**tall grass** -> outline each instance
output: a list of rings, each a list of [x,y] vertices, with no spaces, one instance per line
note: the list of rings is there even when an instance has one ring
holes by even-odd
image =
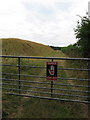
[[[87,110],[87,105],[78,103],[70,103],[58,101],[50,100],[45,100],[33,98],[23,97],[11,95],[4,94],[4,92],[8,92],[7,90],[5,91],[3,90],[3,118],[87,118],[88,116]],[[59,51],[55,51],[48,47],[40,44],[38,44],[31,42],[13,39],[9,39],[5,40],[4,38],[3,43],[3,54],[6,55],[17,55],[22,56],[20,55],[27,56],[40,56],[59,57],[68,57],[63,52]],[[26,67],[22,66],[24,67],[20,67],[21,72],[19,73],[29,75],[45,76],[46,74],[46,70],[44,69],[36,68]],[[45,67],[48,60],[41,60],[21,59],[20,65],[38,66],[42,66]],[[18,74],[18,67],[13,67],[7,66],[2,68],[2,72],[5,73],[11,73]],[[66,72],[68,71],[59,70],[58,75],[60,77],[75,77],[77,73],[75,72]],[[47,81],[44,77],[43,79],[39,78],[35,78],[31,77],[31,78],[23,76],[21,76],[20,79],[22,80],[29,81],[49,82],[51,81]],[[73,64],[74,64],[74,67],[77,67],[76,63],[72,63],[60,60],[61,61],[57,61],[58,63],[59,68],[67,67],[72,67]],[[2,61],[3,64],[7,64],[18,65],[18,63],[17,59],[5,58],[3,58]],[[71,82],[64,80],[58,80],[54,82],[64,84],[72,84]],[[2,77],[13,79],[18,79],[18,76],[15,76],[7,75]],[[54,87],[69,89],[76,89],[72,87],[67,87],[55,85]],[[21,82],[22,85],[27,85],[34,86],[34,84],[35,83],[25,83]],[[70,92],[66,91],[56,91],[58,93],[63,94],[67,94]],[[28,92],[24,94],[36,95],[40,95],[42,94],[30,93]],[[15,88],[15,86],[11,86],[5,85],[2,87],[8,87]],[[31,90],[37,91],[37,88],[33,88],[29,90]],[[42,87],[52,87],[49,85],[45,85]],[[28,90],[30,89],[28,88],[21,87],[21,89],[25,89]],[[41,90],[44,92],[51,92],[48,90]],[[42,86],[42,84],[35,84],[37,86]],[[19,83],[15,81],[12,83],[17,84]],[[66,97],[62,96],[60,97],[64,98]],[[39,91],[42,89],[38,89]],[[9,81],[4,81],[7,82]],[[58,96],[53,96],[56,97]]]
[[[87,105],[76,103],[70,103],[47,100],[43,100],[34,98],[21,97],[13,96],[13,95],[11,96],[3,94],[3,117],[8,118],[34,118],[32,117],[37,118],[74,118],[87,117]],[[25,67],[21,67],[21,74],[30,75],[45,76],[46,74],[46,73],[45,69],[35,68]],[[46,66],[46,64],[47,60],[35,60],[21,59],[21,65],[39,66]],[[3,70],[3,72],[8,73],[6,72],[11,73],[18,74],[18,68],[16,67],[4,67]],[[25,77],[21,76],[21,80],[29,81],[50,82],[45,79],[37,78],[33,78]],[[70,75],[68,76],[66,71],[60,70],[59,71],[58,75],[61,77],[70,77],[71,74],[73,75],[73,73],[68,73]],[[21,82],[22,86],[23,84],[25,85],[45,87],[50,87],[50,85],[46,85],[30,83],[25,83]],[[3,59],[4,64],[10,64],[17,65],[17,61],[16,59],[12,60],[8,59],[5,62]],[[67,89],[77,89],[72,87],[67,87],[55,85],[54,87],[56,88]],[[54,82],[58,83],[56,82],[63,84],[72,84],[65,80],[59,80]],[[30,89],[31,90],[35,91],[50,92],[49,90],[43,90],[35,88],[30,88]],[[52,91],[61,94],[71,94],[67,91],[60,91],[56,90],[58,91]],[[18,79],[18,77],[14,76],[12,76],[8,75],[4,77],[9,79]],[[59,65],[59,69],[60,67],[61,69],[66,61],[62,62],[63,61],[57,61]],[[23,92],[24,94],[33,95],[33,94],[37,96],[42,95],[40,94],[33,93],[27,92],[28,93]],[[6,85],[2,87],[15,88],[15,86],[10,86]],[[21,87],[21,89],[29,90],[29,89],[29,88]],[[62,96],[59,98],[66,98],[68,97]],[[13,82],[14,84],[18,84],[18,82]],[[49,97],[50,97],[50,95],[46,95]],[[55,96],[53,97],[57,97],[59,96]],[[85,113],[85,114],[82,113],[86,112]],[[73,77],[75,77],[74,75]],[[5,82],[7,82],[6,80]],[[3,92],[5,92],[4,90]],[[13,105],[13,109],[12,107]],[[74,110],[73,108],[74,106]],[[77,109],[78,107],[78,111]],[[18,87],[17,88],[18,90]],[[18,94],[18,91],[17,92]]]
[[[66,47],[63,47],[61,48],[62,52],[66,54],[70,57],[73,58],[71,57],[76,58],[78,58],[76,57],[81,58],[83,57],[82,54],[81,48],[77,47],[79,46],[74,45],[70,45]],[[88,79],[88,71],[70,70],[71,71],[67,71],[66,73],[68,77],[80,79]],[[69,68],[73,68],[86,69],[88,68],[87,63],[87,61],[73,60],[71,61],[67,61],[66,65],[67,64],[66,66]],[[84,85],[88,86],[88,82],[86,81],[82,81],[76,80],[78,81],[71,81],[70,80],[71,84],[78,85]],[[78,88],[74,88],[72,89],[83,90],[88,91],[88,88],[82,87],[76,87]],[[88,94],[79,94],[82,95],[87,95],[88,97]]]

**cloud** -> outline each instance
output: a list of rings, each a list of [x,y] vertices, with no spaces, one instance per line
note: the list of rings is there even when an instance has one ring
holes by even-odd
[[[0,37],[13,37],[25,39],[30,40],[48,45],[64,46],[75,43],[76,41],[74,34],[73,28],[76,26],[76,22],[78,19],[77,14],[83,16],[85,13],[87,9],[88,5],[88,1],[86,0],[77,0],[79,1],[73,0],[69,0],[65,1],[61,0],[0,0]]]

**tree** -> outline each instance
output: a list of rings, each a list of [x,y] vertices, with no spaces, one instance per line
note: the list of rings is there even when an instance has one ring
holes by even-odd
[[[81,18],[81,22],[78,21],[77,24],[76,29],[74,29],[76,37],[78,40],[77,45],[81,48],[83,56],[86,57],[90,57],[90,20],[86,17],[79,17]]]

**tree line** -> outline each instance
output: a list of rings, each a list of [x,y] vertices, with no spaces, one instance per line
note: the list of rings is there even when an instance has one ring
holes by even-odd
[[[77,24],[76,29],[74,29],[76,37],[78,39],[78,43],[77,41],[76,45],[81,48],[83,57],[87,57],[90,58],[90,20],[86,17],[81,17],[81,21],[77,21]]]
[[[78,40],[75,44],[67,46],[68,47],[59,47],[49,46],[55,50],[61,50],[69,55],[73,57],[81,57],[90,58],[90,21],[86,16],[82,17],[80,15],[81,20],[79,20],[77,21],[77,25],[75,29],[74,27],[74,30],[75,34],[77,40],[78,38]],[[73,53],[72,54],[72,55],[69,54]]]

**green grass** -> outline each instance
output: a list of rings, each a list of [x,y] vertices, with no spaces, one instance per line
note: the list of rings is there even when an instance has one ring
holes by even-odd
[[[71,103],[63,102],[52,100],[48,100],[32,98],[23,97],[13,96],[6,95],[5,97],[4,95],[3,103],[4,101],[3,108],[3,118],[85,118],[87,117],[87,113],[85,111],[87,110],[85,105],[81,106],[83,105],[79,103]],[[6,102],[7,104],[4,103]]]
[[[81,48],[80,48],[75,45],[68,45],[70,46],[62,47],[61,46],[61,51],[68,55],[68,56],[77,58],[80,57],[84,57],[82,56],[82,52]]]
[[[72,45],[68,45],[70,46],[64,47],[60,50],[62,51],[70,57],[78,58],[76,57],[81,58],[83,57],[82,54],[82,53],[81,49],[76,46]],[[70,71],[66,71],[67,77],[75,78],[82,79],[88,79],[88,72],[86,71],[80,71],[72,70]],[[79,61],[71,60],[73,61],[67,61],[66,66],[66,67],[70,68],[74,68],[87,69],[88,65],[87,67],[87,62],[86,61],[82,61],[78,60]],[[72,84],[77,85],[84,85],[88,86],[88,82],[86,81],[68,81]],[[82,87],[75,87],[77,88],[72,88],[78,90],[88,91],[88,88]],[[87,95],[88,97],[88,94],[80,93],[80,95]]]
[[[39,99],[33,98],[21,97],[10,95],[12,96],[6,95],[4,93],[3,100],[3,117],[10,118],[76,118],[87,117],[87,105],[78,103],[73,103],[63,102],[51,100],[44,100],[37,98]],[[32,69],[34,68],[28,68],[22,67],[21,70],[21,74],[25,74],[30,75],[30,74],[39,75],[45,75],[45,71],[43,68],[43,70],[38,68]],[[23,66],[24,64],[27,65],[41,66],[45,66],[46,61],[45,60],[41,61],[37,60],[22,60],[21,63]],[[29,81],[29,80],[34,81],[39,81],[50,82],[45,79],[37,78],[39,79],[34,78],[22,77],[20,78]],[[4,72],[18,73],[17,72],[17,68],[13,68],[12,66],[11,70],[9,66],[8,68],[4,69],[3,67]],[[59,76],[62,77],[67,77],[66,72],[62,70],[59,71]],[[31,83],[29,84],[32,86],[36,85],[34,86],[50,87],[50,85],[35,84]],[[69,82],[65,80],[57,80],[56,82],[63,84],[69,84]],[[61,88],[68,89],[72,89],[72,87],[66,87],[55,85],[54,87],[63,89]],[[52,91],[54,92],[62,94],[67,94],[70,92],[66,91]],[[13,79],[17,79],[19,78],[9,76],[5,76],[8,78]],[[25,93],[23,94],[41,95],[43,94]],[[40,90],[35,88],[30,90],[40,91]],[[42,90],[44,92],[51,92],[47,90],[46,90]],[[62,67],[64,66],[61,66],[61,61],[59,67],[63,68]],[[60,98],[68,98],[64,96],[63,96]],[[28,89],[30,88],[23,88],[22,86],[22,89]],[[27,83],[25,83],[25,85],[30,85]],[[12,82],[16,84],[18,82]],[[8,85],[6,86],[6,85],[4,86],[9,87]],[[14,88],[12,85],[11,88]],[[53,97],[57,97],[59,96],[55,96]],[[24,82],[20,83],[23,84],[23,83]],[[50,97],[50,96],[51,95],[47,96]],[[9,63],[9,60],[8,61]],[[15,61],[16,63],[16,60]],[[84,113],[86,114],[83,114]]]
[[[79,103],[74,103],[64,102],[52,100],[46,100],[34,98],[22,97],[11,95],[4,94],[5,91],[3,89],[3,97],[2,96],[3,102],[3,118],[86,118],[88,115],[87,109],[88,111],[87,105]],[[2,42],[2,51],[3,55],[7,55],[30,56],[40,56],[59,57],[68,57],[63,52],[59,51],[55,51],[48,46],[46,46],[32,42],[16,39],[3,39]],[[46,71],[45,69],[33,68],[25,67],[21,67],[21,74],[32,75],[44,76],[46,75]],[[46,66],[46,62],[51,60],[43,60],[25,59],[21,59],[21,65],[40,66]],[[69,73],[67,71],[59,70],[58,76],[59,75],[60,77],[73,77],[77,76],[77,73],[72,71]],[[6,73],[11,73],[18,74],[18,67],[4,67],[3,66],[2,71]],[[72,64],[64,60],[65,61],[60,60],[59,62],[57,59],[58,65],[58,66],[62,68],[68,66],[68,65],[71,67],[74,63],[74,67],[77,67],[76,63],[71,62],[73,63]],[[3,64],[7,64],[18,65],[17,59],[7,58],[3,58],[2,61]],[[46,82],[50,82],[45,79],[37,78],[39,79],[26,77],[21,77],[21,80],[32,81]],[[72,84],[71,82],[64,80],[57,80],[56,83],[67,84]],[[54,87],[58,88],[71,89],[76,89],[72,87],[67,87],[55,85]],[[14,79],[18,79],[18,77],[9,75],[6,76],[6,78]],[[35,84],[36,86],[45,87],[50,87],[50,85]],[[58,93],[63,94],[67,94],[70,92],[66,91],[56,91]],[[33,83],[29,83],[31,84],[21,82],[21,84],[29,85],[34,86],[34,84]],[[12,86],[4,85],[4,87],[6,87],[17,88],[14,86],[15,87]],[[38,90],[40,91],[41,89],[34,88],[30,89],[36,91]],[[38,95],[42,95],[40,94],[28,93],[28,92],[25,94]],[[50,92],[50,90],[41,90],[44,92]],[[19,83],[15,81],[11,83],[17,84]],[[22,89],[28,89],[30,88],[23,88],[22,86]],[[64,96],[62,96],[62,98],[67,98]],[[80,74],[81,76],[83,75],[81,74]],[[8,82],[6,81],[5,81],[6,83]],[[50,97],[50,95],[47,96]]]

